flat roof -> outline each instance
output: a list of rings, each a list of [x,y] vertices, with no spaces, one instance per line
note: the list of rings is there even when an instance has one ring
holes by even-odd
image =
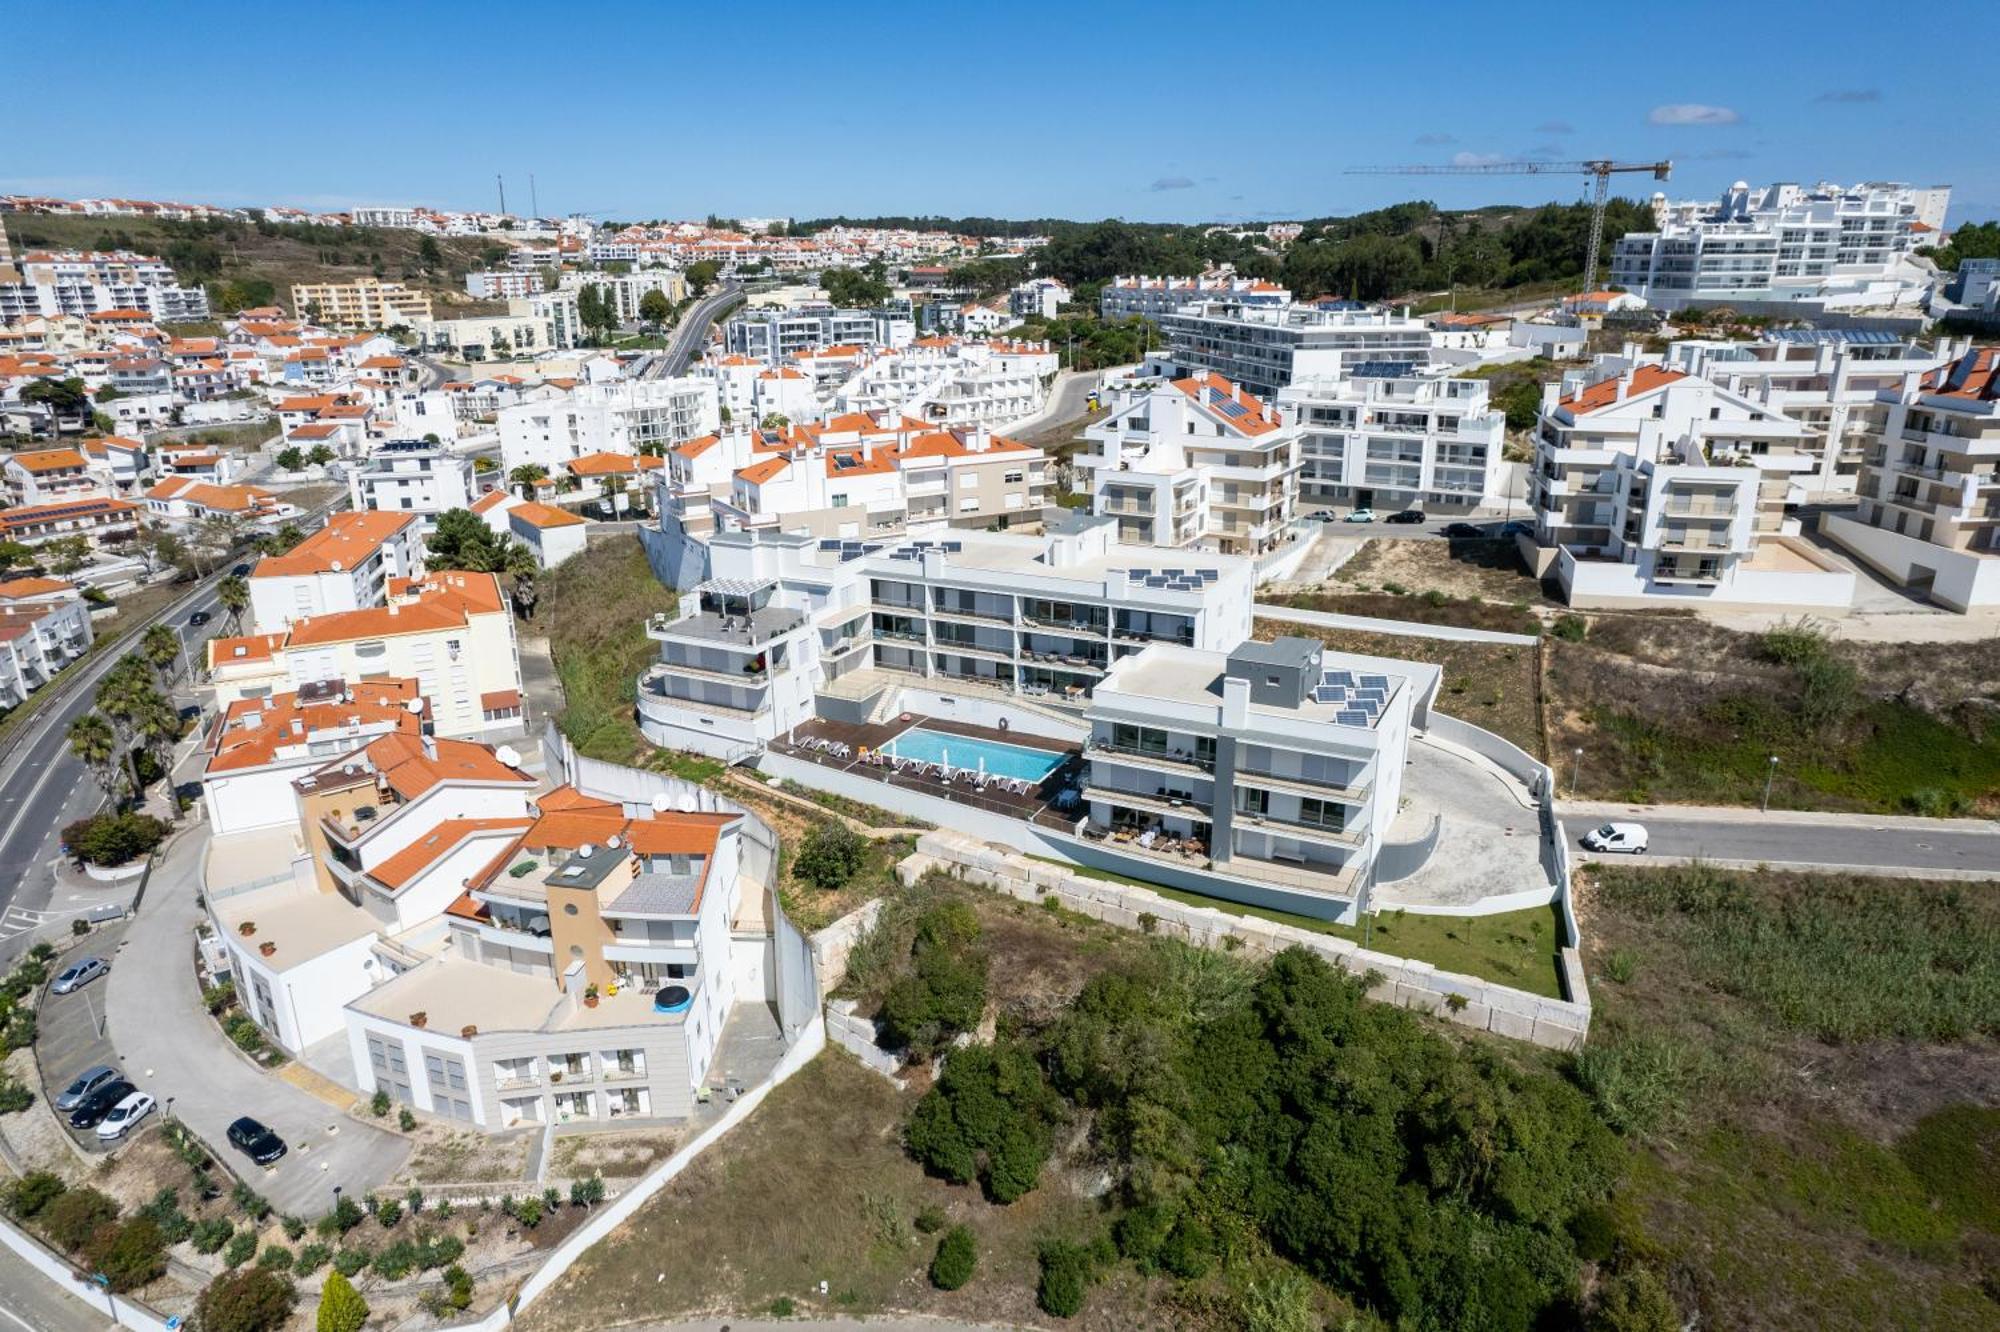
[[[340,895],[288,882],[230,896],[215,902],[214,913],[230,938],[243,948],[260,953],[259,962],[273,970],[285,971],[379,932],[380,922],[367,911],[353,905]],[[256,933],[247,937],[240,936],[239,926],[246,922],[254,924]],[[273,942],[277,947],[270,957],[261,957],[262,945]]]
[[[685,1015],[656,1013],[651,996],[634,987],[621,987],[617,994],[603,993],[595,1009],[573,1002],[551,976],[528,974],[448,955],[431,960],[369,991],[347,1005],[358,1012],[406,1025],[414,1013],[426,1014],[425,1030],[456,1038],[466,1026],[475,1026],[481,1034],[520,1032],[552,1033],[650,1025],[679,1025]]]

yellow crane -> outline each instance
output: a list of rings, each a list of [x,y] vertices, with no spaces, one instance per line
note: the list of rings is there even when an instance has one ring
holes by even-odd
[[[1344,174],[1391,175],[1586,175],[1594,178],[1591,219],[1584,280],[1586,291],[1595,287],[1609,179],[1614,174],[1648,172],[1657,180],[1669,179],[1673,163],[1669,160],[1647,163],[1619,162],[1607,159],[1575,161],[1514,161],[1444,165],[1375,166],[1351,168]]]

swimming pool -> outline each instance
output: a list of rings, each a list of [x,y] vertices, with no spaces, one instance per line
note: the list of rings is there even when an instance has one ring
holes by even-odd
[[[986,774],[1039,783],[1064,760],[1062,754],[966,736],[940,733],[913,727],[899,734],[883,747],[885,752],[895,757],[932,763],[948,764],[953,768],[979,769],[983,760]]]

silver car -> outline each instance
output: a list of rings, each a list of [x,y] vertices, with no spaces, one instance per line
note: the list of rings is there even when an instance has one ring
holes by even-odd
[[[60,1093],[55,1102],[55,1109],[64,1113],[74,1109],[98,1089],[119,1076],[118,1070],[108,1065],[98,1065],[84,1070]]]
[[[108,972],[110,963],[101,957],[87,957],[73,963],[57,976],[51,987],[54,994],[69,994]]]

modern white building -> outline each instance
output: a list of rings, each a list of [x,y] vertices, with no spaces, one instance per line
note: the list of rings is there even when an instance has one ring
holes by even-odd
[[[19,281],[0,282],[0,325],[15,323],[32,316],[87,316],[116,311],[137,311],[156,322],[180,322],[208,319],[209,302],[203,287],[181,285],[171,267],[158,257],[126,252],[28,251],[19,257]]]
[[[451,509],[468,507],[475,495],[473,459],[468,455],[455,455],[447,449],[418,440],[405,439],[388,441],[348,468],[350,500],[353,510],[415,514],[426,527],[434,525],[437,515]]]
[[[628,273],[588,272],[564,272],[559,279],[560,289],[574,298],[586,287],[595,287],[602,297],[610,302],[621,324],[639,323],[641,303],[649,292],[661,291],[671,303],[685,300],[689,294],[684,276],[677,268],[651,267]]]
[[[1008,312],[1017,319],[1035,318],[1047,320],[1057,317],[1060,307],[1073,300],[1073,292],[1067,285],[1052,277],[1031,278],[1015,287],[1008,293]]]
[[[1708,381],[1649,363],[1591,382],[1585,373],[1546,388],[1530,488],[1535,532],[1521,538],[1524,554],[1538,577],[1553,572],[1571,605],[1589,607],[1720,604],[1845,610],[1852,602],[1855,576],[1797,538],[1798,522],[1786,509],[1804,498],[1800,480],[1817,466],[1801,423]]]
[[[1298,379],[1337,377],[1405,375],[1422,372],[1431,362],[1433,335],[1422,319],[1390,311],[1301,304],[1255,304],[1233,298],[1182,305],[1157,317],[1169,345],[1164,356],[1185,373],[1212,372],[1268,399]]]
[[[744,355],[775,363],[812,349],[840,346],[902,346],[914,338],[913,321],[875,311],[809,306],[785,310],[753,309],[733,316],[724,325],[725,350],[731,354]]]
[[[0,707],[15,708],[89,649],[94,638],[90,606],[74,585],[56,578],[24,577],[0,582]]]
[[[1141,380],[1125,391],[1107,416],[1084,431],[1093,448],[1073,457],[1074,489],[1091,494],[1093,513],[1114,520],[1120,544],[1255,555],[1271,551],[1287,539],[1297,502],[1302,459],[1297,425],[1220,375],[1202,374],[1169,382]]]
[[[654,743],[732,758],[741,758],[824,710],[863,718],[905,686],[1024,700],[1059,709],[1080,710],[1111,664],[1153,642],[1168,642],[1215,650],[1248,637],[1255,572],[1250,560],[1204,555],[1175,568],[1172,552],[1115,544],[1113,522],[1078,516],[1040,537],[965,531],[951,539],[882,541],[808,537],[766,529],[715,533],[707,542],[710,575],[682,599],[679,617],[649,622],[648,633],[662,644],[660,661],[639,680],[640,727]]]
[[[1728,304],[1738,308],[1772,307],[1805,311],[1915,305],[1929,287],[1929,272],[1909,262],[1912,251],[1925,242],[1918,208],[1942,209],[1935,194],[1900,184],[1869,183],[1852,186],[1778,184],[1757,189],[1739,180],[1715,202],[1668,203],[1662,194],[1653,199],[1657,230],[1624,234],[1611,249],[1611,282],[1656,307],[1671,310],[1692,304]]]
[[[1486,380],[1426,377],[1357,377],[1297,380],[1278,395],[1279,409],[1298,426],[1300,443],[1299,505],[1340,504],[1359,508],[1420,509],[1433,514],[1462,513],[1505,503],[1504,413],[1490,406]]]
[[[1281,306],[1291,303],[1292,293],[1284,286],[1261,280],[1228,276],[1175,277],[1125,276],[1116,276],[1102,286],[1099,298],[1100,316],[1107,321],[1137,316],[1155,320],[1186,305],[1203,303],[1213,299],[1226,300],[1254,306]]]
[[[469,295],[482,300],[501,300],[527,297],[540,294],[544,289],[542,273],[532,269],[522,270],[510,268],[469,272],[465,278],[465,289]]]
[[[691,376],[674,379],[623,381],[578,385],[563,397],[504,408],[498,418],[503,467],[507,472],[526,464],[540,465],[552,476],[577,457],[604,452],[631,454],[661,452],[719,429],[720,403],[716,381],[707,377]]]
[[[1046,404],[1049,387],[1058,371],[1058,355],[1047,342],[967,341],[952,338],[926,338],[872,357],[832,392],[831,409],[836,412],[895,413],[947,430],[983,426],[999,429],[1037,415]]]
[[[251,625],[257,633],[279,632],[297,619],[385,605],[390,581],[421,572],[424,558],[423,528],[417,514],[400,510],[332,514],[326,525],[283,555],[265,555],[255,565],[248,580],[251,597]]]
[[[1873,569],[1917,595],[1960,612],[2000,605],[2000,348],[1963,349],[1952,361],[1923,375],[1909,374],[1901,385],[1881,393],[1882,419],[1870,432],[1857,486],[1859,505],[1854,516],[1828,515],[1822,519],[1822,532]]]

